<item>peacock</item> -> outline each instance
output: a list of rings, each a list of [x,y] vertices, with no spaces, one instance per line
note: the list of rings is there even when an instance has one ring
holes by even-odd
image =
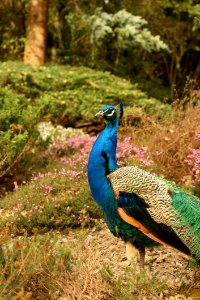
[[[119,166],[116,159],[117,139],[119,121],[123,115],[123,102],[116,106],[108,105],[103,107],[96,115],[105,118],[106,125],[104,129],[95,141],[89,156],[88,165],[88,180],[92,196],[100,207],[104,215],[105,220],[110,231],[116,236],[125,241],[127,246],[131,246],[138,250],[140,267],[144,267],[145,257],[145,248],[154,246],[160,244],[171,247],[179,252],[186,257],[192,257],[199,261],[200,259],[200,199],[194,196],[189,194],[174,183],[166,180],[139,168],[135,166]]]

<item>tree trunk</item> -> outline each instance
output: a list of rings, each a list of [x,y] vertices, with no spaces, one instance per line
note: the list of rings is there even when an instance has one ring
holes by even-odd
[[[24,63],[29,64],[35,66],[41,65],[45,63],[46,45],[47,22],[48,20],[48,10],[49,0],[29,0],[28,17],[27,26],[26,41],[24,53]]]

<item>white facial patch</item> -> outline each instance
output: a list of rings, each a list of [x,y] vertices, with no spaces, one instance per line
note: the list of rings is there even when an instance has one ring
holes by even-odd
[[[111,115],[112,117],[115,112],[114,108],[110,114],[107,114],[107,116],[111,117]],[[103,113],[106,113],[109,109],[110,111],[110,108],[108,109]]]

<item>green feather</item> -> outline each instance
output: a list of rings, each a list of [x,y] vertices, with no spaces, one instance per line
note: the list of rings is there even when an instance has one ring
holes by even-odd
[[[160,180],[173,189],[172,202],[173,207],[176,209],[178,217],[177,220],[180,220],[180,222],[177,222],[177,228],[187,228],[186,238],[190,239],[192,247],[190,249],[195,258],[199,260],[200,258],[200,199],[197,197],[188,193],[179,187],[173,182],[164,179],[159,177]]]

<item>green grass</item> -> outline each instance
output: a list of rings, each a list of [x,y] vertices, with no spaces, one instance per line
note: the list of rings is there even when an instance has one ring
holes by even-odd
[[[73,186],[70,186],[71,182],[67,181],[67,177],[61,179],[57,178],[53,180],[49,178],[30,183],[20,187],[15,191],[10,193],[0,201],[0,206],[3,210],[2,214],[4,215],[3,219],[0,222],[0,227],[2,231],[8,224],[13,234],[20,235],[25,233],[29,235],[40,232],[46,232],[52,229],[62,230],[66,228],[74,228],[82,226],[94,226],[98,218],[103,216],[91,196],[87,183],[82,180],[75,182]],[[45,196],[43,186],[48,184],[50,184],[54,191]]]

